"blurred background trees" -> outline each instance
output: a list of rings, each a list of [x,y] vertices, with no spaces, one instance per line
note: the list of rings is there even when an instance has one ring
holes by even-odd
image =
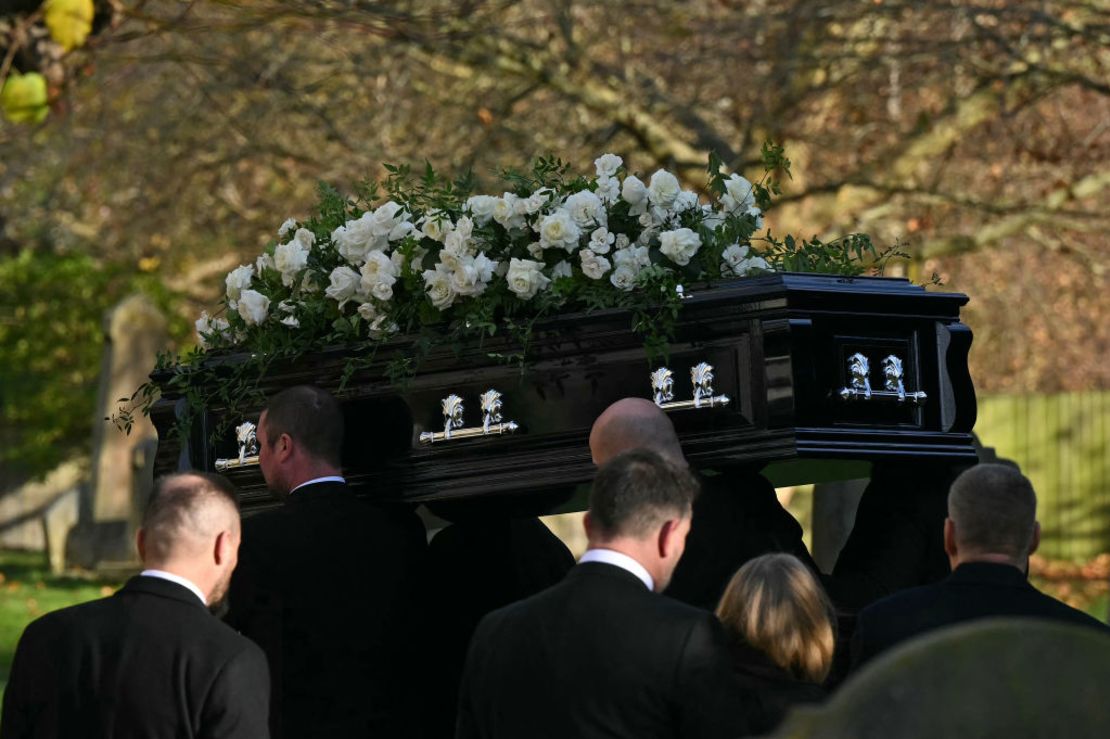
[[[949,288],[972,295],[965,319],[976,332],[972,371],[981,392],[1110,389],[1110,302],[1105,298],[1110,260],[1110,5],[1104,0],[1000,0],[917,2],[906,0],[624,0],[436,0],[401,2],[254,0],[195,2],[97,0],[88,38],[68,52],[48,36],[41,2],[0,2],[0,53],[9,60],[4,75],[42,70],[48,82],[48,111],[43,122],[0,125],[0,477],[39,473],[86,440],[94,400],[102,309],[126,289],[143,285],[175,314],[174,335],[182,344],[192,341],[190,320],[220,296],[224,272],[257,254],[286,217],[306,214],[319,179],[346,189],[382,174],[382,163],[431,163],[443,173],[472,167],[481,187],[494,187],[496,169],[552,152],[584,169],[603,151],[615,151],[641,172],[669,166],[696,186],[710,149],[741,173],[753,166],[764,138],[784,143],[795,174],[766,224],[776,233],[828,236],[853,230],[869,231],[878,243],[902,242],[914,258],[902,268],[913,280],[939,273]]]

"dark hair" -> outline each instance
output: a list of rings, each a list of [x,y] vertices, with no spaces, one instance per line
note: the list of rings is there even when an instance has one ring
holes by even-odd
[[[266,443],[273,446],[282,434],[287,434],[313,457],[320,459],[336,467],[341,465],[344,430],[344,418],[338,402],[327,391],[311,386],[302,385],[289,388],[282,391],[270,399],[266,407]]]
[[[217,474],[202,472],[184,472],[165,476],[158,479],[142,517],[141,525],[145,532],[148,550],[156,557],[166,557],[183,530],[205,533],[211,519],[206,516],[207,508],[214,502],[230,507],[234,512],[239,512],[239,502],[235,488],[227,479]]]
[[[589,507],[591,520],[604,537],[625,536],[640,537],[646,535],[667,518],[675,515],[688,516],[700,486],[696,477],[685,467],[671,462],[656,452],[645,449],[635,449],[616,456],[599,469],[590,492]]]
[[[1018,559],[1026,557],[1030,552],[1036,518],[1036,497],[1032,484],[1017,468],[1003,464],[987,463],[977,465],[963,472],[952,484],[948,498],[948,512],[955,525],[957,545],[977,553],[1005,554]]]

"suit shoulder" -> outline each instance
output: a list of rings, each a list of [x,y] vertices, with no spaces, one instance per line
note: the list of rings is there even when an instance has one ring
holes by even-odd
[[[895,614],[918,611],[926,605],[937,600],[942,594],[941,583],[932,583],[903,590],[884,597],[866,606],[859,612],[858,619],[862,621],[885,621]]]

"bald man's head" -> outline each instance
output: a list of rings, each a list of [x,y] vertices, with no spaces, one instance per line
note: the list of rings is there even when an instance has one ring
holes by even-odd
[[[621,453],[634,449],[649,449],[676,463],[686,464],[673,424],[663,411],[651,401],[643,398],[624,398],[610,405],[596,420],[590,433],[589,444],[594,464],[601,466]]]
[[[182,473],[163,477],[157,482],[141,524],[144,535],[144,563],[153,568],[174,560],[204,557],[211,543],[221,532],[232,532],[237,536],[240,529],[238,503],[234,488],[221,476],[203,473]]]

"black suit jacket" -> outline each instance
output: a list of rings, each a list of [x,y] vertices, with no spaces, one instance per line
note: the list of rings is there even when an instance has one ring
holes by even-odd
[[[0,735],[4,739],[31,737],[132,737],[177,739],[191,737],[259,739],[267,736],[269,685],[265,658],[259,648],[211,615],[195,594],[180,585],[154,577],[135,577],[111,597],[49,613],[28,626],[17,647],[5,696]]]
[[[1110,630],[1094,618],[1036,590],[1018,568],[1004,564],[973,562],[960,565],[949,577],[940,582],[903,591],[878,601],[860,612],[852,642],[853,668],[857,667],[882,651],[920,634],[958,623],[982,618],[1011,616],[1043,618],[1090,626],[1110,635]]]
[[[274,736],[290,738],[353,736],[404,736],[412,722],[411,692],[415,684],[410,675],[418,665],[415,593],[423,570],[426,543],[423,525],[409,509],[374,505],[358,500],[343,483],[319,483],[296,490],[283,507],[244,519],[239,561],[229,590],[227,622],[261,646],[269,661],[273,685],[271,727]]]
[[[493,514],[478,520],[466,520],[443,528],[430,543],[428,592],[439,604],[449,604],[448,608],[440,608],[434,624],[424,635],[434,657],[423,671],[422,682],[426,693],[423,712],[427,721],[426,735],[430,738],[449,737],[454,731],[458,702],[458,686],[464,667],[468,646],[479,622],[488,612],[540,592],[562,580],[576,563],[570,551],[537,517],[511,519]]]
[[[803,530],[791,514],[779,503],[773,486],[761,474],[742,468],[735,468],[716,475],[702,477],[702,491],[693,504],[692,523],[684,553],[664,594],[690,604],[710,610],[714,609],[733,574],[747,561],[767,553],[782,552],[793,554],[818,574],[818,569],[803,542]]]
[[[578,564],[561,583],[535,596],[489,614],[480,624],[472,642],[460,691],[457,737],[556,739],[687,737],[736,737],[746,729],[744,703],[734,685],[723,633],[714,615],[650,592],[638,578],[622,569],[602,562]]]

